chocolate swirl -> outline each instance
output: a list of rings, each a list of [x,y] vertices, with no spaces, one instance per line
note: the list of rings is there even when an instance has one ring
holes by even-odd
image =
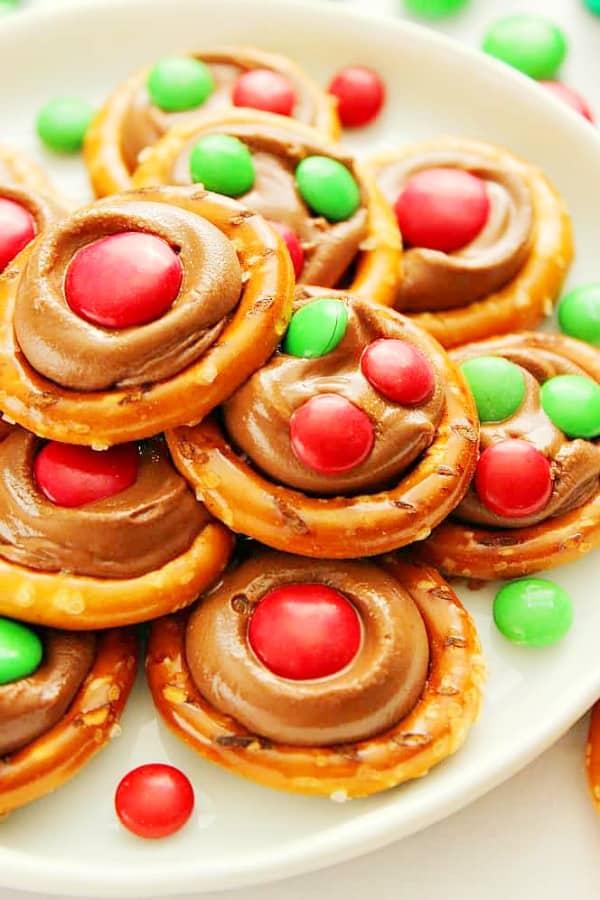
[[[507,158],[500,164],[473,149],[456,148],[417,153],[413,156],[382,165],[377,172],[378,183],[387,201],[393,206],[410,178],[423,170],[440,167],[462,169],[485,181],[490,203],[489,220],[475,239],[459,250],[449,254],[440,251],[416,247],[406,248],[403,255],[402,276],[395,305],[399,310],[415,312],[450,309],[468,305],[502,288],[516,276],[530,253],[533,235],[533,203],[530,190],[518,167]]]
[[[590,377],[589,373],[564,356],[542,347],[511,347],[511,337],[486,343],[486,355],[499,355],[521,367],[525,376],[526,388],[524,401],[517,412],[503,422],[481,423],[480,444],[482,450],[502,440],[520,438],[528,441],[550,460],[553,480],[552,494],[544,509],[532,516],[516,518],[504,518],[494,513],[483,504],[472,486],[453,514],[459,520],[473,524],[507,528],[520,528],[536,524],[567,512],[584,504],[598,491],[600,475],[600,442],[569,438],[553,424],[542,408],[540,398],[540,384],[557,375],[572,374]],[[458,353],[454,356],[461,361],[480,355],[474,346]]]
[[[15,333],[22,352],[35,370],[64,388],[85,391],[98,391],[115,387],[147,384],[172,377],[200,357],[217,339],[229,314],[238,302],[242,287],[241,269],[233,246],[217,228],[202,217],[176,205],[146,201],[138,193],[110,198],[78,212],[52,227],[34,243],[18,287],[14,320]],[[77,251],[103,237],[125,231],[149,232],[163,238],[181,257],[183,279],[179,294],[172,306],[162,317],[143,326],[114,330],[95,326],[76,315],[67,304],[64,294],[64,281],[67,268]]]
[[[339,563],[298,558],[278,553],[260,553],[227,575],[219,587],[203,600],[190,617],[186,635],[186,660],[200,693],[217,709],[229,715],[255,733],[286,744],[322,746],[367,739],[394,725],[413,709],[422,694],[427,676],[429,657],[427,632],[415,603],[397,580],[375,564],[360,562]],[[292,681],[276,676],[257,661],[247,639],[248,622],[254,608],[267,593],[280,585],[317,582],[331,587],[346,597],[355,607],[363,627],[362,644],[355,658],[341,671],[322,679]]]
[[[380,318],[374,305],[340,294],[347,308],[348,322],[345,336],[333,351],[316,359],[299,358],[279,352],[226,402],[223,408],[225,426],[231,438],[257,467],[282,484],[321,495],[346,494],[380,489],[406,470],[433,441],[444,409],[445,395],[440,373],[436,371],[436,386],[431,399],[417,407],[405,407],[387,400],[372,387],[362,373],[360,363],[362,352],[370,343],[380,338],[408,340],[401,318]],[[363,463],[344,473],[324,476],[303,465],[293,453],[289,436],[290,419],[295,410],[312,397],[324,393],[337,393],[365,411],[375,425],[375,440],[372,452]],[[318,292],[314,290],[298,294],[302,298],[296,305],[296,309],[313,299]],[[432,363],[425,344],[418,347]],[[412,332],[409,341],[417,343]]]
[[[47,732],[59,722],[79,690],[93,663],[95,655],[95,637],[88,633],[69,633],[47,629],[40,634],[44,645],[44,658],[39,668],[30,676],[0,686],[0,756],[4,756],[22,748]]]
[[[292,123],[288,126],[224,120],[220,123],[209,123],[204,127],[200,125],[173,163],[168,178],[170,184],[191,184],[189,159],[193,147],[205,134],[226,133],[243,141],[252,152],[256,178],[253,188],[238,199],[245,205],[271,221],[285,224],[295,232],[303,248],[305,260],[300,280],[305,283],[329,287],[338,284],[355,258],[367,233],[366,193],[352,157],[326,144],[308,140],[304,132],[295,130]],[[305,158],[312,155],[326,155],[340,162],[350,170],[361,190],[361,204],[354,214],[346,220],[335,223],[312,213],[303,201],[296,184],[295,171],[298,164]]]
[[[214,90],[199,107],[183,112],[165,112],[151,102],[148,92],[145,79],[134,93],[126,111],[121,137],[121,149],[130,171],[135,170],[141,150],[152,145],[171,128],[179,124],[209,117],[232,106],[232,90],[236,81],[244,72],[257,68],[271,68],[263,56],[241,48],[194,53],[194,57],[208,65],[214,82]],[[296,101],[291,117],[308,124],[313,124],[315,117],[315,102],[303,80],[286,68],[285,74],[292,84],[296,95]]]
[[[204,506],[197,501],[172,464],[163,441],[155,438],[140,445],[137,481],[130,487],[111,497],[76,508],[66,508],[55,505],[44,496],[37,486],[33,472],[34,457],[42,442],[26,431],[16,428],[0,443],[0,556],[22,566],[47,572],[61,571],[91,577],[120,579],[133,578],[158,569],[188,549],[210,518]]]
[[[36,233],[42,232],[58,219],[66,214],[66,207],[56,199],[33,191],[23,187],[6,182],[4,176],[4,165],[0,159],[0,198],[10,200],[17,203],[29,212],[34,221]]]

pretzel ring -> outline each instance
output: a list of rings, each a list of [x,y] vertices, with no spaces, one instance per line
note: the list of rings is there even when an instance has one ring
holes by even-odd
[[[141,98],[141,107],[154,112],[152,124],[157,137],[171,125],[183,118],[197,121],[215,112],[219,107],[210,103],[210,111],[203,113],[202,108],[181,114],[164,113],[151,106],[145,87],[151,69],[149,67],[138,72],[118,87],[108,99],[96,116],[87,133],[84,148],[84,157],[95,193],[99,197],[123,191],[131,187],[131,176],[135,167],[127,158],[124,147],[128,130],[131,126],[131,112],[137,98]],[[213,50],[194,52],[192,56],[209,64],[237,64],[243,70],[258,68],[270,69],[285,75],[296,88],[297,94],[305,97],[307,123],[331,138],[338,138],[340,128],[335,98],[325,92],[298,66],[284,56],[262,52],[254,48],[238,47],[222,47]],[[227,97],[221,105],[228,106],[232,101]],[[140,115],[140,103],[134,109],[135,115]],[[160,117],[156,121],[156,111]]]

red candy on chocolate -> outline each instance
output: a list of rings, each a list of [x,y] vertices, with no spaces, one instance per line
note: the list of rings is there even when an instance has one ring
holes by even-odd
[[[177,255],[167,242],[158,236],[141,232],[123,232],[110,235],[84,247],[76,253],[68,268],[65,283],[65,297],[69,306],[78,316],[98,326],[117,329],[143,325],[160,317],[171,307],[179,292],[183,275],[182,265]]]
[[[232,90],[232,98],[234,106],[241,107],[248,107],[287,116],[292,114],[297,98],[294,88],[289,79],[282,74],[269,69],[252,69],[242,74],[235,83]]]
[[[271,226],[279,233],[286,245],[291,258],[296,279],[299,279],[303,269],[304,263],[304,252],[299,239],[295,232],[286,224],[270,221]]]
[[[361,624],[356,610],[343,595],[331,588],[320,584],[290,584],[272,590],[257,605],[250,621],[248,639],[255,654],[270,671],[283,678],[302,680],[327,677],[343,669],[352,661],[359,649],[361,638]]]
[[[364,375],[373,387],[388,400],[405,405],[411,405],[423,403],[430,399],[435,389],[435,377],[432,367],[424,354],[410,343],[401,340],[384,338],[374,341],[364,351],[361,358],[361,368]]]
[[[194,793],[191,783],[185,774],[178,769],[166,764],[146,764],[131,771],[120,781],[115,794],[115,810],[120,821],[127,829],[140,837],[154,839],[165,837],[177,831],[188,821],[194,806]]]
[[[399,227],[405,242],[410,245],[449,253],[460,249],[476,238],[486,223],[489,215],[490,203],[486,186],[482,180],[461,169],[445,168],[433,168],[421,171],[410,178],[395,204],[395,210]]]
[[[302,463],[317,472],[325,475],[343,473],[361,464],[370,455],[375,437],[372,422],[365,412],[338,394],[328,393],[314,396],[295,411],[290,419],[290,438],[293,451]]]
[[[549,460],[529,442],[519,439],[507,439],[491,446],[484,450],[478,462],[475,477],[475,489],[479,497],[486,507],[494,513],[505,518],[519,518],[533,515],[544,509],[552,493],[552,478]]]
[[[20,204],[7,198],[0,198],[0,272],[2,272],[20,251],[34,238],[36,231],[35,222],[31,213]]]
[[[338,114],[343,125],[347,127],[358,127],[366,125],[373,121],[379,113],[385,100],[385,88],[378,74],[373,69],[357,66],[345,68],[336,74],[329,85],[328,91],[338,99]]]
[[[577,92],[571,88],[559,82],[553,81],[540,81],[539,83],[554,95],[558,99],[565,103],[593,124],[594,118],[590,108],[585,99]]]
[[[34,473],[38,487],[47,498],[56,505],[68,508],[76,508],[117,494],[135,484],[138,468],[138,452],[136,444],[123,444],[99,452],[87,447],[61,443],[52,441],[45,445],[35,458]]]

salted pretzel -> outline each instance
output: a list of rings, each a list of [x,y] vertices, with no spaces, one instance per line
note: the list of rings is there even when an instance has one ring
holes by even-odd
[[[600,813],[600,702],[597,702],[592,710],[586,752],[586,762],[588,782],[593,803],[597,811]]]
[[[286,117],[251,110],[233,110],[200,123],[190,122],[173,129],[146,153],[133,178],[134,186],[143,187],[159,184],[189,184],[204,174],[194,166],[194,154],[217,134],[233,138],[242,153],[250,153],[248,165],[252,167],[252,173],[237,199],[282,229],[295,263],[298,282],[328,287],[344,284],[352,291],[387,305],[392,305],[400,275],[401,246],[396,223],[370,172],[342,148],[307,126]],[[308,188],[303,180],[302,167],[321,164],[323,157],[335,170],[309,174]],[[347,207],[337,207],[338,195],[347,190],[355,194]],[[215,191],[219,187],[208,184]]]
[[[474,624],[454,593],[435,570],[389,559],[360,562],[302,559],[284,554],[259,552],[227,574],[217,590],[204,598],[192,612],[153,623],[145,669],[156,707],[170,729],[202,756],[232,772],[272,788],[339,799],[366,796],[423,775],[462,745],[479,710],[484,671]]]
[[[232,200],[194,188],[162,187],[108,198],[84,208],[46,230],[23,251],[0,280],[0,408],[6,417],[44,438],[103,448],[119,442],[149,437],[172,425],[197,422],[231,393],[269,357],[278,342],[289,318],[294,279],[288,253],[272,228]]]
[[[503,148],[464,138],[443,138],[374,155],[370,161],[380,187],[403,229],[404,244],[402,279],[393,305],[413,318],[448,348],[503,333],[535,327],[544,317],[550,315],[573,256],[571,223],[562,199],[540,169]]]
[[[46,443],[16,426],[5,435],[0,445],[0,614],[45,626],[78,630],[113,627],[147,620],[187,606],[216,580],[229,559],[234,541],[224,525],[214,520],[174,468],[163,440],[158,438],[99,451],[55,442]]]
[[[600,543],[600,422],[593,423],[593,413],[574,423],[564,418],[585,408],[590,390],[593,396],[600,381],[600,353],[593,347],[566,336],[539,332],[509,335],[460,347],[450,354],[457,364],[475,366],[475,373],[499,358],[504,368],[491,370],[490,382],[478,385],[485,402],[491,403],[491,417],[481,424],[481,455],[473,483],[461,504],[415,551],[417,556],[449,574],[487,580],[516,577],[567,563],[582,556]],[[500,418],[494,419],[493,406],[499,402],[505,406]],[[564,392],[567,375],[567,390],[556,403],[557,387]]]
[[[207,98],[197,106],[180,111],[168,111],[153,103],[147,86],[154,68],[148,67],[138,72],[118,87],[101,108],[86,135],[84,155],[92,184],[98,197],[129,189],[131,176],[141,155],[171,127],[180,122],[197,121],[226,109],[234,103],[236,86],[241,75],[254,70],[267,70],[279,74],[283,85],[287,84],[291,100],[290,117],[314,127],[329,137],[337,138],[340,128],[335,99],[320,88],[317,83],[292,61],[283,56],[264,52],[254,48],[226,46],[187,54],[207,65],[213,81],[213,89]]]
[[[45,652],[40,666],[33,674],[0,686],[0,814],[6,814],[55,790],[72,777],[117,733],[119,719],[135,679],[137,664],[136,638],[133,630],[111,630],[99,633],[71,633],[42,629],[40,635]]]
[[[229,527],[275,548],[307,556],[345,558],[379,554],[422,539],[459,503],[469,483],[476,462],[478,430],[473,402],[458,370],[433,338],[400,313],[344,293],[307,288],[299,289],[293,317],[281,349],[222,406],[220,418],[209,418],[195,428],[177,428],[166,435],[175,464],[211,512]]]

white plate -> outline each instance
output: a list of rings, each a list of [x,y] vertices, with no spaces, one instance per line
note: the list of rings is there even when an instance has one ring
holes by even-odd
[[[343,804],[279,794],[238,779],[199,759],[157,723],[142,682],[123,717],[123,734],[73,781],[57,793],[13,815],[0,825],[0,883],[6,887],[99,896],[141,896],[214,890],[290,876],[369,851],[426,826],[458,809],[518,770],[563,733],[600,693],[600,605],[597,601],[598,554],[549,575],[571,592],[577,608],[573,630],[560,645],[543,651],[513,647],[495,631],[489,612],[493,590],[459,592],[477,621],[490,671],[484,710],[463,751],[423,779],[373,799]],[[542,165],[568,201],[576,226],[578,258],[571,282],[599,279],[597,218],[600,207],[600,142],[594,130],[518,75],[431,32],[391,20],[372,20],[336,6],[241,0],[95,0],[86,4],[15,17],[0,28],[0,92],[4,139],[42,157],[33,136],[32,121],[37,108],[50,96],[74,92],[97,100],[136,67],[173,50],[218,42],[246,42],[292,55],[325,83],[334,68],[356,61],[377,67],[387,83],[390,98],[380,123],[351,140],[357,149],[447,133],[462,134],[502,143]],[[143,842],[124,832],[117,824],[111,804],[117,781],[129,768],[148,761],[170,761],[192,777],[198,802],[192,821],[177,836],[160,842]],[[74,198],[86,196],[87,186],[80,162],[45,156],[46,165]]]

